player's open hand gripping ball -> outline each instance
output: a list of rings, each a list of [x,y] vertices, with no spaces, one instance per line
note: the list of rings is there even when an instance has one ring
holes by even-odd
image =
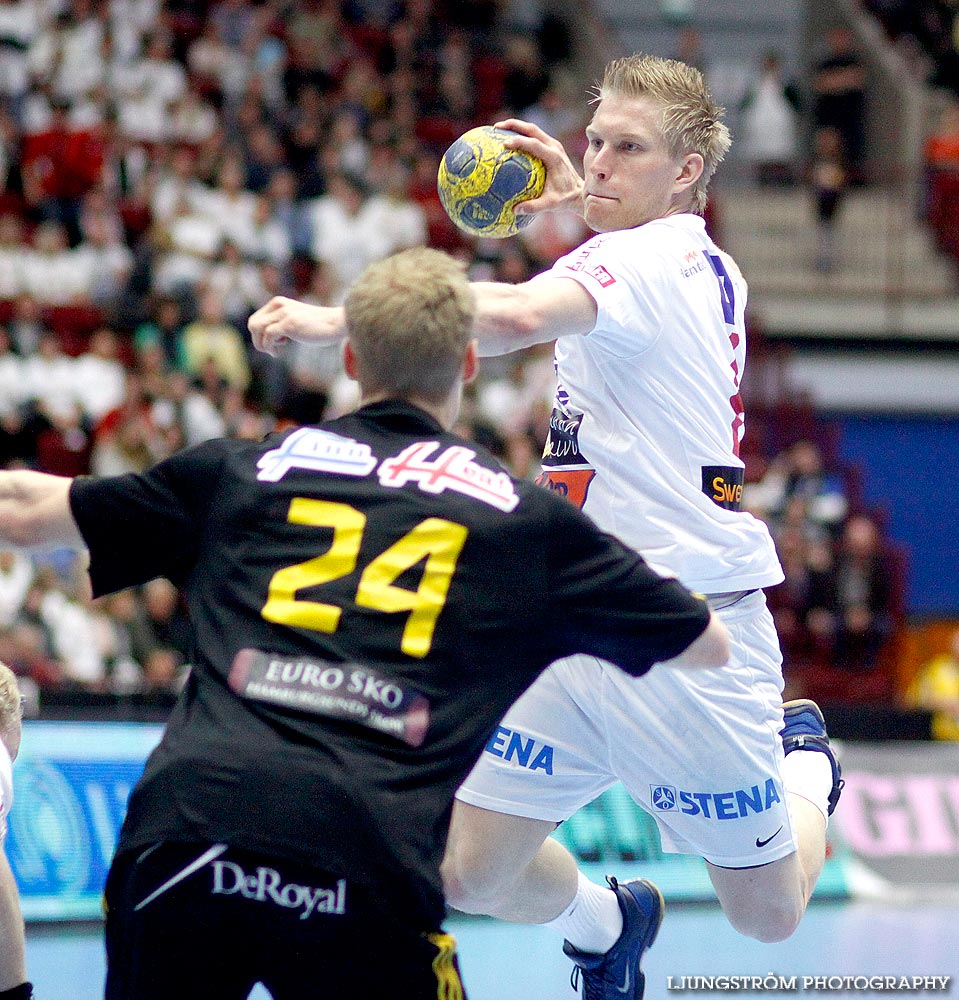
[[[499,238],[514,235],[531,221],[531,216],[516,215],[514,209],[521,202],[536,198],[542,193],[546,180],[546,169],[541,159],[527,152],[507,146],[505,142],[515,134],[511,131],[493,126],[481,126],[465,133],[452,144],[442,158],[438,173],[438,192],[444,209],[458,228],[472,235]]]

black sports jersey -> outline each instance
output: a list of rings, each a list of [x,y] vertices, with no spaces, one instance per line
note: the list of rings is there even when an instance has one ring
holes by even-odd
[[[550,492],[511,479],[490,455],[445,431],[423,411],[402,402],[383,402],[323,424],[269,436],[264,442],[215,440],[181,452],[143,474],[73,481],[71,509],[90,552],[93,590],[98,596],[163,575],[183,589],[196,633],[191,675],[129,804],[119,850],[161,841],[219,842],[311,863],[369,886],[387,907],[429,926],[438,925],[443,909],[439,875],[452,799],[506,709],[552,660],[577,652],[593,653],[637,675],[686,648],[709,622],[706,603],[654,573],[633,553]]]

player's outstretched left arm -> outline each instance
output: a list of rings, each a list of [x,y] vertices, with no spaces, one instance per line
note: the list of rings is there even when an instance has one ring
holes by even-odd
[[[549,135],[536,125],[519,119],[508,119],[495,123],[494,127],[511,131],[517,134],[504,142],[507,147],[522,150],[541,159],[546,167],[546,180],[544,189],[540,197],[519,203],[514,209],[516,215],[534,215],[549,211],[569,211],[581,215],[583,210],[582,197],[584,183],[560,141]]]
[[[545,277],[515,285],[505,283],[471,282],[477,305],[474,331],[481,355],[496,355],[551,341],[562,336],[588,333],[596,323],[596,301],[577,283],[567,279]],[[276,357],[286,342],[314,343],[329,340],[342,340],[347,334],[343,307],[316,306],[277,295],[251,316],[248,323],[254,345],[259,350]]]
[[[73,479],[27,470],[0,471],[0,546],[25,549],[55,547],[83,549],[84,542],[72,514],[68,494]]]
[[[572,280],[547,274],[519,284],[492,282],[471,282],[477,305],[473,330],[482,356],[498,355],[554,340],[560,337],[587,334],[595,325],[597,313],[595,301],[579,283]]]
[[[304,343],[342,340],[347,334],[343,307],[336,307],[313,305],[283,296],[275,296],[249,317],[248,326],[255,348],[276,357],[284,344],[291,341]]]

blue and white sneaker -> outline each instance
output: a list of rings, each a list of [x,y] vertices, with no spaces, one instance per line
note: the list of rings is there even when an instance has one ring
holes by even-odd
[[[640,962],[645,951],[653,944],[662,921],[665,905],[661,892],[656,885],[645,879],[634,880],[621,884],[611,875],[606,880],[616,895],[623,918],[623,930],[614,945],[604,955],[580,951],[565,941],[563,951],[576,964],[570,980],[574,990],[578,990],[579,980],[582,979],[584,1000],[642,1000],[645,988],[645,976],[640,970]]]
[[[784,726],[780,733],[782,740],[785,754],[801,749],[818,751],[824,753],[831,763],[833,783],[828,799],[828,814],[832,815],[839,800],[842,789],[845,783],[841,776],[841,767],[829,740],[823,715],[817,704],[810,699],[799,699],[784,703]]]

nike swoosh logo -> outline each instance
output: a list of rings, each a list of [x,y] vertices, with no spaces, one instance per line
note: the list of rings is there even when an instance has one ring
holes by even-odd
[[[780,826],[771,836],[765,839],[761,840],[758,837],[755,842],[756,847],[759,848],[765,847],[768,844],[782,831],[783,827],[784,826]]]
[[[626,974],[623,986],[616,986],[617,991],[624,994],[629,992],[631,983],[631,974],[630,967],[627,965]]]

